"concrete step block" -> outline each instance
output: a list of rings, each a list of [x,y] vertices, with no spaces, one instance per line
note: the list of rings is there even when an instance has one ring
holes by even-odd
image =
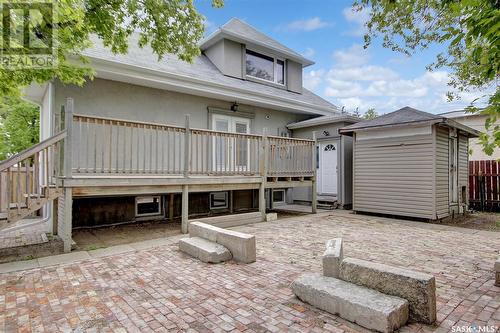
[[[208,240],[198,237],[191,237],[189,238],[184,238],[179,241],[179,247],[180,251],[184,252],[204,262],[209,263],[218,263],[230,260],[232,257],[231,252],[224,246]]]
[[[386,294],[408,299],[410,312],[409,319],[414,322],[422,322],[428,324],[432,324],[436,319],[436,288],[434,276],[427,274],[406,269],[368,261],[352,258],[347,258],[342,261],[340,269],[340,279],[369,288],[374,289]]]
[[[360,286],[331,277],[326,277],[319,274],[307,274],[300,277],[293,282],[291,286],[293,293],[301,300],[329,313],[333,314],[364,327],[373,330],[385,333],[397,330],[407,322],[409,313],[409,308],[408,301],[398,297],[386,295],[374,290]]]
[[[255,236],[253,235],[243,233],[232,230],[225,229],[201,222],[191,222],[189,229],[190,237],[199,237],[222,245],[229,249],[235,261],[246,263],[251,263],[256,261],[256,243]]]
[[[322,257],[323,273],[324,276],[338,278],[340,273],[340,265],[343,259],[343,245],[342,238],[334,238],[326,242],[326,249]]]

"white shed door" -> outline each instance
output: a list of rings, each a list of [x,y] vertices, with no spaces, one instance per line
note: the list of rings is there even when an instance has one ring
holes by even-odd
[[[336,195],[337,193],[337,141],[325,141],[319,143],[319,167],[317,175],[318,175],[318,185],[319,193],[322,194]]]

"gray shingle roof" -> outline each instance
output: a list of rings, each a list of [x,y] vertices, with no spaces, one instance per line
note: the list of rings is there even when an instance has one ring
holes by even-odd
[[[417,122],[430,121],[437,120],[437,121],[445,119],[445,117],[435,115],[422,111],[412,108],[407,106],[393,112],[385,114],[371,120],[366,120],[343,128],[342,131],[345,132],[351,130],[373,127],[377,127],[395,125]]]
[[[435,124],[436,123],[442,123],[442,124],[450,127],[457,128],[466,133],[471,137],[478,137],[479,132],[469,127],[441,115],[436,115],[415,109],[407,106],[393,112],[385,114],[374,119],[360,122],[340,129],[339,133],[349,135],[359,129],[374,128],[402,125],[414,123],[422,123],[427,122]]]
[[[233,18],[226,23],[200,43],[202,51],[225,35],[227,36],[236,38],[236,41],[246,41],[281,53],[290,57],[306,66],[314,64],[314,62],[305,58],[298,53],[259,31],[247,23],[235,18]]]
[[[308,90],[304,88],[302,94],[299,94],[275,87],[230,77],[223,75],[216,67],[206,56],[202,55],[196,58],[192,64],[178,59],[175,55],[167,54],[159,61],[158,56],[154,54],[150,47],[139,48],[138,43],[138,35],[132,35],[130,38],[128,54],[115,54],[105,47],[99,39],[93,38],[94,46],[84,51],[83,54],[91,58],[127,65],[133,67],[156,71],[166,74],[182,76],[210,83],[233,88],[238,88],[251,93],[258,93],[265,96],[285,98],[296,101],[310,104],[314,107],[325,108],[334,113],[338,112],[336,106],[332,104]]]

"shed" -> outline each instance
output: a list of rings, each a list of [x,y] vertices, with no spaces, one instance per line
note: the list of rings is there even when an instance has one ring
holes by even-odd
[[[316,158],[317,176],[317,199],[319,203],[332,204],[341,206],[345,208],[350,208],[352,203],[352,138],[347,136],[340,136],[339,129],[349,125],[360,121],[360,119],[346,114],[338,114],[340,115],[324,116],[318,117],[294,123],[287,125],[287,128],[292,131],[292,136],[298,138],[313,139],[317,140]],[[311,188],[293,188],[293,198],[295,202],[311,202],[313,197]]]
[[[409,217],[430,220],[440,219],[466,212],[468,201],[468,138],[479,136],[479,132],[443,116],[435,115],[409,107],[405,107],[396,111],[383,115],[372,120],[364,121],[342,128],[339,133],[353,137],[353,211],[365,212]]]

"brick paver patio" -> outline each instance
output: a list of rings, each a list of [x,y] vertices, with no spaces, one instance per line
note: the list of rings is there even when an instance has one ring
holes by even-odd
[[[257,224],[236,229],[256,234],[258,250],[257,262],[249,265],[230,263],[215,265],[204,264],[179,252],[173,237],[172,245],[75,263],[0,275],[0,332],[153,332],[227,332],[270,332],[285,331],[308,332],[365,332],[361,327],[315,309],[295,299],[289,288],[291,281],[306,270],[321,271],[320,258],[326,238],[344,237],[344,255],[405,267],[433,274],[437,280],[438,321],[436,326],[408,325],[401,332],[449,332],[453,325],[500,325],[500,288],[494,286],[493,264],[500,247],[500,233],[464,229],[350,214],[344,211],[336,212],[296,217],[277,222]]]

